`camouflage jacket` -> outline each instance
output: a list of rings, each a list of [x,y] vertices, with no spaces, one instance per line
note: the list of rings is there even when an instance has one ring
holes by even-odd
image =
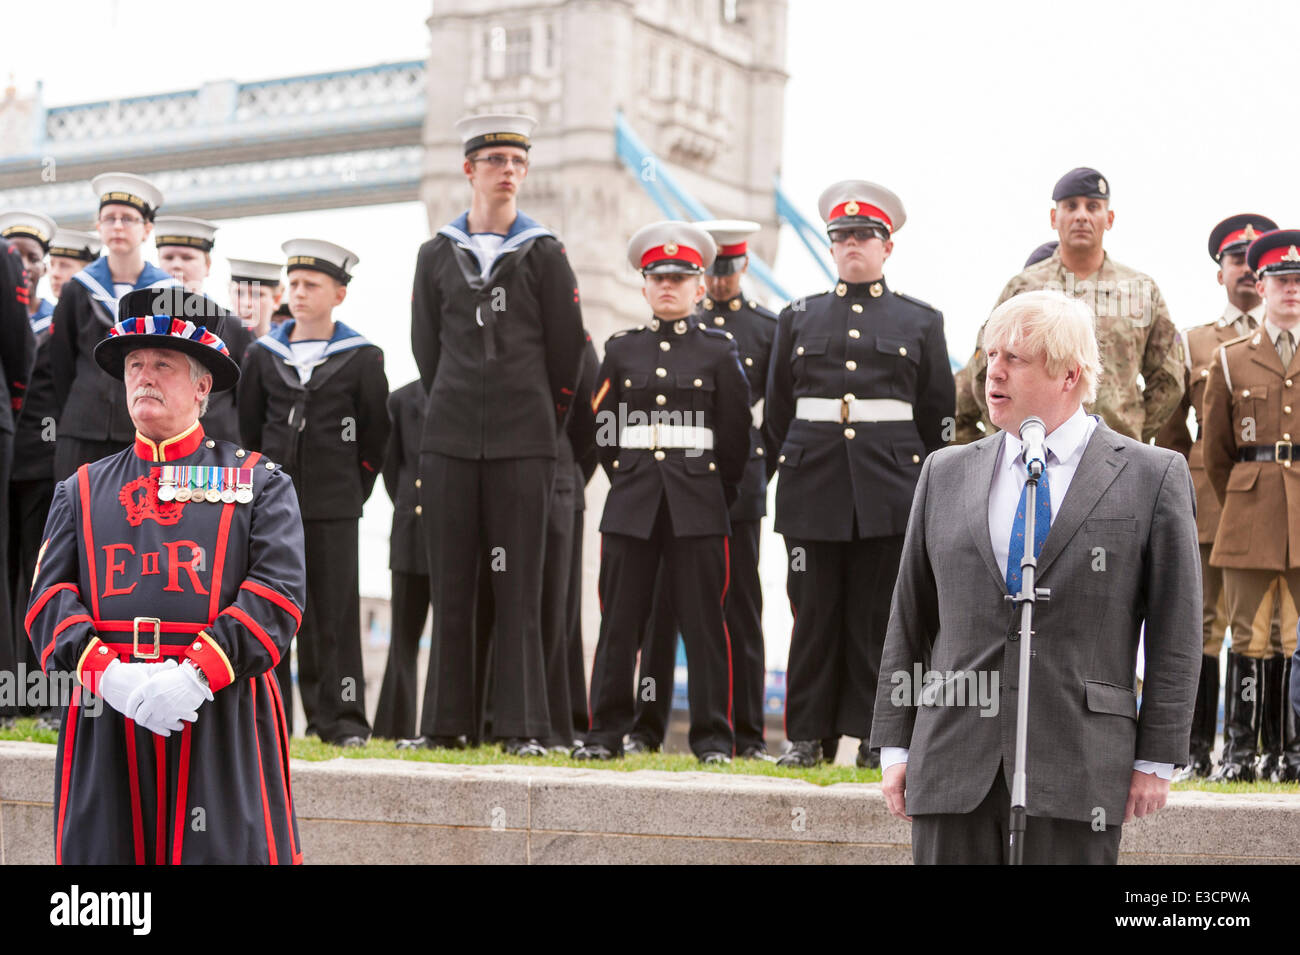
[[[1086,409],[1098,413],[1114,431],[1144,442],[1154,437],[1177,407],[1184,389],[1184,360],[1181,338],[1170,318],[1168,308],[1153,278],[1105,257],[1099,271],[1080,281],[1062,263],[1058,248],[1050,257],[1022,271],[1006,284],[995,305],[1025,291],[1054,289],[1084,300],[1096,314],[1102,372],[1096,401]],[[986,360],[982,346],[982,328],[974,353],[967,366],[956,374],[957,402],[956,443],[968,443],[996,430],[989,420],[984,395]]]

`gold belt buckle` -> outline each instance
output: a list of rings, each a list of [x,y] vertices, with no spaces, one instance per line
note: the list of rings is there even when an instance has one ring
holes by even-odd
[[[1293,443],[1288,440],[1275,442],[1274,448],[1275,456],[1275,460],[1284,464],[1284,466],[1289,467],[1294,459],[1293,454]],[[1285,447],[1285,457],[1283,457],[1283,450]]]
[[[851,409],[850,398],[841,399],[840,420],[840,424],[849,424],[851,420]]]
[[[161,618],[138,616],[133,619],[133,655],[145,659],[158,659],[161,655]],[[140,647],[140,628],[142,623],[153,627],[153,647],[151,652],[143,652]]]
[[[655,450],[659,449],[659,423],[651,423],[650,428],[651,450]]]

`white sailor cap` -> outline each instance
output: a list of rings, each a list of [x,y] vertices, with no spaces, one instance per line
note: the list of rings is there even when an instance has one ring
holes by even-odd
[[[633,268],[645,274],[670,273],[700,274],[711,266],[716,256],[716,245],[709,233],[688,222],[669,220],[650,224],[637,231],[628,243],[628,260]]]
[[[62,228],[58,228],[55,232],[49,248],[49,255],[91,262],[98,258],[102,243],[100,237],[94,233]]]
[[[896,194],[883,186],[862,180],[844,180],[829,186],[821,195],[818,202],[819,212],[830,232],[842,229],[866,227],[883,227],[890,236],[900,230],[906,221],[906,215],[902,202]]]
[[[311,269],[325,273],[345,285],[350,282],[352,269],[360,262],[358,256],[346,248],[324,240],[299,238],[286,241],[281,247],[287,257],[286,270],[291,272],[297,269]]]
[[[283,264],[241,259],[228,258],[229,267],[232,281],[238,283],[257,283],[274,287],[280,283]]]
[[[16,236],[23,236],[31,238],[38,242],[47,253],[57,229],[55,221],[42,213],[26,210],[8,210],[0,214],[0,237],[8,238]]]
[[[532,117],[518,114],[483,113],[465,117],[456,123],[456,130],[463,142],[465,155],[489,146],[514,146],[527,150],[531,147],[530,136],[538,121]]]
[[[205,252],[210,252],[215,244],[215,237],[218,227],[215,223],[198,218],[179,216],[159,216],[155,221],[154,241],[156,246],[183,246],[199,249]]]
[[[759,223],[747,220],[709,220],[695,223],[696,227],[708,232],[717,244],[717,257],[708,271],[710,275],[731,275],[738,270],[742,259],[748,254],[747,237],[759,231],[761,227]]]
[[[91,182],[92,187],[99,198],[100,208],[108,204],[122,204],[130,206],[140,211],[146,220],[152,220],[163,201],[163,194],[154,184],[142,177],[124,172],[107,172],[94,177]]]

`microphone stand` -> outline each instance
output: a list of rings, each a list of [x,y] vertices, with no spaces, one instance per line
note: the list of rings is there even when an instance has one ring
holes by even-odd
[[[1016,721],[1015,758],[1010,805],[1009,837],[1010,865],[1022,865],[1026,822],[1027,760],[1027,746],[1031,649],[1034,603],[1050,599],[1050,590],[1035,588],[1037,560],[1034,551],[1037,486],[1045,468],[1043,462],[1035,459],[1029,462],[1029,475],[1026,481],[1025,548],[1021,563],[1022,585],[1020,594],[1005,597],[1020,608],[1018,691]]]

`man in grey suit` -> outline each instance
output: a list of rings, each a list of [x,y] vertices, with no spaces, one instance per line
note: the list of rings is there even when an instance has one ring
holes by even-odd
[[[994,311],[984,333],[989,365],[985,396],[998,433],[966,446],[944,448],[926,459],[913,501],[882,659],[870,745],[881,748],[884,794],[891,814],[912,821],[913,856],[916,863],[994,863],[1006,861],[1016,719],[1020,614],[1005,597],[1020,590],[1026,472],[1018,430],[1023,419],[1036,415],[1046,423],[1046,468],[1036,508],[1037,587],[1051,589],[1050,601],[1036,603],[1030,685],[1025,862],[1117,862],[1122,823],[1163,807],[1175,765],[1188,762],[1190,725],[1199,672],[1201,587],[1193,489],[1182,455],[1122,437],[1082,408],[1094,399],[1101,368],[1091,309],[1057,292],[1035,291],[1013,297]],[[1137,652],[1144,633],[1145,663],[1141,709],[1135,694]]]

